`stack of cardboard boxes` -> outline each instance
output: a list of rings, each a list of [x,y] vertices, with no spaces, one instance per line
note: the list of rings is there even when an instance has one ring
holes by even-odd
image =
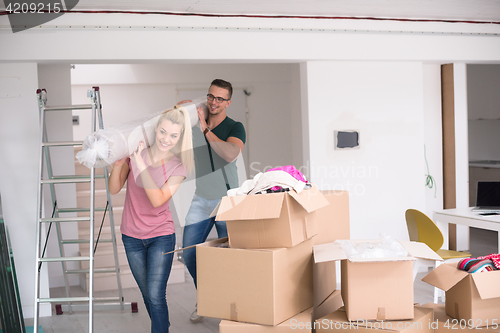
[[[341,306],[340,294],[329,300],[336,288],[334,263],[313,264],[313,245],[333,241],[338,238],[349,238],[349,216],[348,193],[344,191],[320,191],[313,187],[298,194],[293,191],[287,192],[223,198],[217,211],[217,220],[226,220],[229,238],[212,241],[197,246],[198,315],[224,319],[220,324],[220,332],[257,332],[274,328],[277,332],[311,325],[313,319],[313,305],[318,306],[323,305],[325,311],[330,312]]]
[[[441,265],[426,277],[427,282],[446,290],[446,307],[437,305],[415,306],[413,296],[413,261],[419,258],[430,260],[442,260],[437,254],[422,243],[400,241],[411,256],[380,259],[349,259],[335,240],[350,239],[349,226],[349,204],[348,193],[344,191],[319,191],[314,187],[299,194],[292,191],[287,192],[223,198],[216,212],[218,220],[226,220],[229,238],[211,241],[197,246],[198,315],[222,319],[219,328],[221,333],[248,332],[324,332],[340,330],[366,331],[379,330],[406,333],[416,332],[423,333],[446,330],[438,316],[479,321],[475,324],[494,332],[499,331],[500,319],[500,285],[497,278],[500,272],[467,275],[448,265]],[[341,269],[341,289],[336,291],[336,265],[339,261]]]

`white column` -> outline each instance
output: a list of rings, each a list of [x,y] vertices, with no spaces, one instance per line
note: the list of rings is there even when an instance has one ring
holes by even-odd
[[[456,176],[456,208],[460,208],[469,207],[468,182],[469,178],[468,169],[469,171],[468,144],[468,121],[467,98],[467,88],[466,63],[454,63],[453,67],[454,75],[454,93],[455,115],[455,154]],[[457,225],[457,250],[469,250],[469,227]]]
[[[37,65],[33,63],[1,63],[0,69],[0,154],[2,161],[0,165],[0,189],[5,223],[9,229],[11,243],[16,267],[17,278],[24,318],[32,318],[34,313],[35,287],[35,258],[38,180],[39,152],[39,114],[36,96],[38,85]],[[42,270],[40,283],[41,297],[48,297],[48,274],[45,266]],[[52,311],[49,303],[40,307],[40,316],[50,316]]]

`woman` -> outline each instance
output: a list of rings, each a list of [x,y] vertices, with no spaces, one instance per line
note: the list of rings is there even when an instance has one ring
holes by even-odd
[[[156,126],[154,143],[148,148],[140,141],[138,148],[131,156],[116,162],[108,181],[109,191],[113,194],[119,193],[127,180],[127,188],[121,226],[122,238],[130,268],[142,294],[151,322],[151,333],[168,332],[170,324],[166,299],[166,287],[173,260],[173,253],[163,255],[175,249],[175,227],[169,207],[169,201],[187,175],[193,168],[193,161],[191,127],[189,117],[184,108],[176,107],[161,114]]]

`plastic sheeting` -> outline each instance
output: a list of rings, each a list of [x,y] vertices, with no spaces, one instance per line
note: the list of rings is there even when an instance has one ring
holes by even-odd
[[[340,244],[348,259],[373,258],[381,258],[404,257],[408,257],[408,251],[393,237],[381,232],[380,236],[381,242],[364,242],[360,244],[357,244],[349,240],[337,240],[336,243]]]
[[[96,131],[85,138],[83,142],[82,151],[78,152],[76,156],[79,162],[89,168],[96,167],[102,167],[110,165],[119,160],[131,155],[137,148],[141,140],[148,146],[155,141],[155,129],[159,118],[164,111],[161,111],[136,120]],[[178,106],[186,109],[191,121],[191,126],[197,126],[199,122],[197,107],[201,107],[204,110],[206,119],[208,113],[208,109],[206,105],[206,98],[200,98],[186,104]]]

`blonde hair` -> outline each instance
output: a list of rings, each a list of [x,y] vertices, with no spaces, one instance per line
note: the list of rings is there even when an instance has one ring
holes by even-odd
[[[156,127],[164,120],[169,120],[174,124],[181,125],[181,137],[174,148],[171,150],[175,155],[179,157],[182,163],[189,173],[193,172],[194,166],[194,158],[192,140],[192,131],[190,119],[189,115],[187,111],[184,107],[179,106],[175,106],[174,108],[163,112],[158,120]]]

